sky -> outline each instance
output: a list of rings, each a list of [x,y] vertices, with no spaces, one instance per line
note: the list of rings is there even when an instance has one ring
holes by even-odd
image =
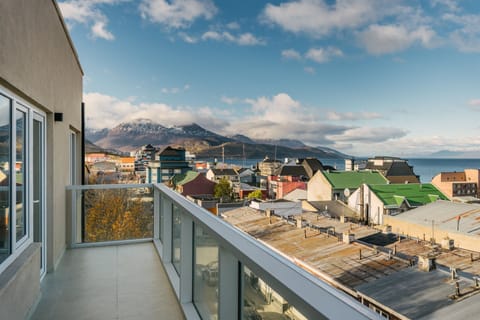
[[[181,125],[195,122],[207,129],[223,135],[243,134],[252,138],[273,139],[297,139],[309,145],[329,147],[356,156],[388,155],[406,157],[419,157],[443,150],[451,150],[470,156],[480,156],[480,0],[287,0],[273,1],[245,0],[239,1],[199,0],[65,0],[58,2],[79,56],[84,72],[84,101],[86,105],[87,127],[94,129],[108,128],[137,119],[148,119],[166,126]]]

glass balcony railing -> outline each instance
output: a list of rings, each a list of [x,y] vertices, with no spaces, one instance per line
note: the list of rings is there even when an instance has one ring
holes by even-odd
[[[71,223],[72,237],[71,241],[73,247],[86,243],[102,243],[114,241],[141,240],[145,239],[150,241],[153,237],[153,229],[154,223],[153,214],[154,210],[153,189],[151,185],[88,185],[68,187],[71,197],[72,218]]]
[[[327,319],[376,319],[381,317],[351,297],[327,284],[293,263],[283,256],[161,184],[113,185],[69,186],[71,214],[71,247],[116,244],[120,242],[153,241],[181,306],[187,319]]]

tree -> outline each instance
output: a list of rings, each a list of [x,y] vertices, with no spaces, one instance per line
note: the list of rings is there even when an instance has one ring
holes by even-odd
[[[247,199],[250,200],[257,199],[261,200],[263,196],[262,191],[260,189],[256,189],[248,194]]]
[[[85,242],[94,242],[145,238],[152,237],[153,221],[153,201],[143,201],[149,196],[144,194],[139,196],[134,192],[138,190],[113,189],[109,190],[89,190],[84,193],[85,217]]]
[[[222,179],[215,185],[214,190],[214,195],[216,198],[220,198],[221,203],[222,202],[226,202],[231,201],[232,197],[233,190],[231,185],[229,181],[226,179]]]

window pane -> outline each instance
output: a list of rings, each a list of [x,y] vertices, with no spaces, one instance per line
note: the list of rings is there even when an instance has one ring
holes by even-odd
[[[25,179],[25,157],[26,119],[26,115],[23,111],[16,110],[15,114],[16,120],[16,161],[15,165],[16,183],[16,239],[17,241],[23,238],[26,234],[26,222],[25,193],[24,183]]]
[[[193,301],[202,319],[218,319],[218,278],[219,274],[218,263],[218,243],[210,235],[206,233],[202,227],[196,225],[194,241],[195,245],[194,259],[195,259],[194,281],[193,285],[194,289]]]
[[[180,209],[175,205],[173,205],[172,216],[172,260],[174,267],[179,274],[180,272],[180,268],[181,258],[180,254],[181,236],[181,216]]]
[[[9,222],[11,221],[10,216],[10,199],[9,187],[10,167],[10,107],[11,101],[3,96],[0,95],[0,263],[4,261],[11,253],[10,238],[10,231]]]

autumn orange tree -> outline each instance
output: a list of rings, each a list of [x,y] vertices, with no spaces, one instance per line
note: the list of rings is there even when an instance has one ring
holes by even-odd
[[[153,198],[150,202],[148,194],[136,195],[134,190],[116,189],[108,190],[89,190],[84,193],[85,217],[85,242],[92,242],[148,238],[153,236]]]

